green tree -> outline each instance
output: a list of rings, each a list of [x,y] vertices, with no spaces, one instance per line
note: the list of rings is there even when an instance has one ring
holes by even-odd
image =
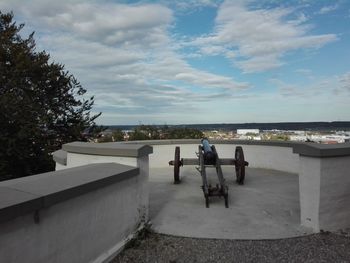
[[[199,130],[191,128],[170,128],[167,126],[160,127],[148,125],[142,125],[134,128],[133,132],[130,134],[129,141],[136,140],[148,140],[171,139],[199,139],[204,137],[204,134]]]
[[[204,137],[204,133],[199,130],[191,128],[172,128],[174,129],[170,129],[167,136],[168,136],[168,139],[199,139]]]
[[[90,112],[94,102],[94,98],[85,98],[86,91],[74,77],[65,70],[63,65],[55,63],[49,61],[49,55],[44,51],[37,51],[34,39],[34,33],[30,34],[28,38],[23,39],[19,33],[25,24],[17,25],[13,20],[13,14],[0,12],[0,146],[0,179],[6,179],[24,176],[53,170],[54,164],[50,153],[60,148],[62,144],[76,140],[84,140],[83,131],[93,131],[96,127],[94,120],[101,114],[91,116]]]
[[[124,133],[121,131],[123,130],[117,129],[112,132],[112,136],[114,141],[123,141],[124,139]]]
[[[141,140],[150,140],[152,136],[152,134],[150,134],[150,129],[148,127],[150,126],[140,125],[142,126],[135,127],[131,133],[130,132],[129,139],[130,141]]]

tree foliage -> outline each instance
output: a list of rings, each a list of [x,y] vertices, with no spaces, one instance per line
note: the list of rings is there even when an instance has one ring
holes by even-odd
[[[123,130],[117,129],[112,132],[113,141],[123,141],[124,139],[124,133],[121,131]]]
[[[62,144],[76,140],[84,140],[82,133],[88,129],[93,130],[96,126],[94,121],[100,114],[91,116],[90,112],[94,103],[94,98],[85,98],[86,91],[80,84],[75,77],[65,70],[63,65],[49,61],[51,57],[44,51],[36,51],[36,45],[33,37],[34,33],[30,34],[28,38],[21,38],[20,32],[24,25],[13,22],[13,13],[4,13],[0,12],[0,146],[0,179],[14,178],[52,170],[54,166],[50,153],[60,148]]]
[[[204,134],[199,130],[191,128],[178,128],[165,126],[161,127],[148,125],[142,125],[135,127],[129,138],[130,141],[137,140],[148,140],[171,139],[199,139],[204,137]]]
[[[99,133],[98,136],[93,139],[94,141],[99,143],[108,142],[113,142],[124,141],[124,132],[120,129],[115,129],[110,132],[107,132],[107,128],[105,128],[105,130]]]

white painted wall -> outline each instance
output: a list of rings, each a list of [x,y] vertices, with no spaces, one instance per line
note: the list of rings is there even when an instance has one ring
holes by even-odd
[[[111,258],[125,243],[126,238],[136,229],[141,222],[143,212],[139,210],[142,191],[140,191],[140,176],[131,178],[91,192],[44,209],[40,210],[40,223],[35,225],[32,213],[1,224],[0,231],[0,262],[8,263],[27,262],[45,263],[80,262],[101,262]]]

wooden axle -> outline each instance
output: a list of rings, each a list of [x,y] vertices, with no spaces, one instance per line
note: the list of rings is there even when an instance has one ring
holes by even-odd
[[[199,165],[199,159],[197,158],[181,158],[180,161],[180,166],[189,165]],[[236,165],[236,160],[231,158],[221,158],[219,159],[220,165],[232,165],[232,166]],[[174,161],[172,160],[173,161],[169,161],[169,165],[174,165]],[[245,166],[248,166],[249,164],[249,163],[245,161]]]

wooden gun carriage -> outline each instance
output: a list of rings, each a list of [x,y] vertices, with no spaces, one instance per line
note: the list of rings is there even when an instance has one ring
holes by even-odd
[[[205,199],[205,203],[207,208],[209,207],[209,197],[215,196],[224,197],[225,203],[225,207],[228,208],[228,186],[226,185],[224,177],[222,172],[221,165],[234,165],[236,173],[236,182],[241,185],[245,184],[244,183],[245,175],[245,166],[248,166],[248,162],[244,161],[244,155],[243,150],[241,146],[236,146],[235,152],[234,159],[226,158],[220,159],[216,150],[215,145],[210,145],[209,140],[205,138],[201,140],[201,145],[198,146],[197,158],[180,158],[180,147],[177,146],[175,149],[175,156],[174,160],[169,161],[169,165],[174,165],[174,183],[177,184],[181,183],[180,176],[180,167],[186,165],[197,165],[196,169],[199,171],[202,178],[202,187]],[[209,167],[212,167],[216,169],[216,171],[219,183],[214,187],[209,183],[209,186],[205,169]]]

